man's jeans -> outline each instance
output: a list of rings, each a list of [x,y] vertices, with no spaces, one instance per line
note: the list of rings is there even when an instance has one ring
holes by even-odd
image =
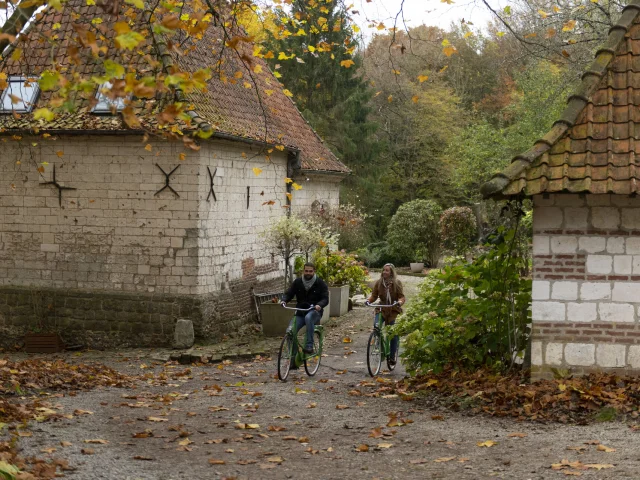
[[[390,345],[390,358],[395,360],[395,356],[399,346],[399,336],[395,335],[391,340]],[[379,324],[381,321],[384,322],[384,320],[380,312],[375,317],[375,324]],[[391,325],[395,324],[395,319],[393,322],[388,325]]]
[[[306,326],[306,338],[305,349],[309,350],[313,349],[313,340],[314,328],[316,324],[320,323],[321,319],[321,314],[314,309],[306,314],[304,317],[300,315],[296,315],[295,317],[297,325],[296,326],[298,332],[303,326]],[[291,328],[291,323],[289,328]]]

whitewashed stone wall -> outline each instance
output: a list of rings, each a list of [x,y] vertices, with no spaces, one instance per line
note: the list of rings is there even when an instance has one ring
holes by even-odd
[[[139,136],[67,136],[56,139],[26,138],[19,142],[5,138],[0,145],[0,288],[26,287],[78,294],[104,292],[131,294],[126,300],[132,302],[130,315],[125,315],[109,301],[101,303],[99,319],[85,312],[77,299],[62,304],[55,314],[76,319],[82,316],[82,328],[112,329],[114,317],[120,320],[118,329],[127,331],[129,320],[140,323],[138,330],[143,333],[154,314],[163,315],[159,334],[167,336],[172,319],[179,315],[188,316],[197,309],[203,317],[249,319],[252,315],[251,288],[272,282],[282,275],[282,264],[263,247],[259,234],[273,218],[285,215],[287,158],[285,152],[273,151],[268,162],[258,148],[242,143],[214,141],[204,142],[199,152],[185,150],[180,143],[153,141],[146,145]],[[306,182],[296,179],[304,188],[293,193],[294,208],[306,206],[310,198],[338,201],[338,183],[319,180]],[[8,322],[15,326],[24,321],[11,306],[19,292],[0,293],[0,327]],[[135,306],[136,294],[146,295],[146,301],[177,302],[170,295],[198,298],[205,307],[180,300],[180,307],[156,308]],[[76,189],[63,190],[61,205],[56,187],[42,184],[52,180],[54,164],[59,185]],[[156,195],[165,184],[165,177],[156,164],[168,172],[179,166],[170,178],[170,186],[178,192],[178,198],[168,188]],[[214,188],[217,201],[212,198],[207,167],[215,173]],[[254,167],[263,170],[256,175]]]
[[[582,372],[599,369],[640,369],[640,198],[612,195],[558,195],[546,199],[539,196],[534,198],[534,227],[533,250],[534,266],[532,300],[533,337],[532,348],[532,363],[535,373],[541,376],[548,375],[550,368],[567,368]]]

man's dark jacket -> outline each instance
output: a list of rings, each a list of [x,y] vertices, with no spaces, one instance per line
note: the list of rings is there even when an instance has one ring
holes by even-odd
[[[327,306],[329,302],[329,294],[327,284],[321,279],[318,276],[317,279],[308,291],[305,289],[302,278],[295,279],[288,290],[283,297],[281,301],[288,302],[295,297],[297,301],[296,308],[303,309],[307,309],[312,305],[317,305],[323,308]],[[304,315],[304,312],[297,312],[298,315]],[[322,309],[319,313],[322,314]]]

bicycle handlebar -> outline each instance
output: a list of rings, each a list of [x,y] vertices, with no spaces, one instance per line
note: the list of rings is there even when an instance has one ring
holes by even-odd
[[[299,311],[306,312],[313,310],[315,307],[315,305],[311,305],[308,309],[304,309],[287,307],[285,303],[281,303],[281,304],[284,309]]]
[[[376,308],[387,307],[393,307],[399,304],[399,302],[397,301],[390,305],[374,304],[372,304],[367,301],[366,303],[365,301],[365,306],[370,307]]]

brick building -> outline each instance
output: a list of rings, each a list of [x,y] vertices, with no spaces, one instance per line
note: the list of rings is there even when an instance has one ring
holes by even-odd
[[[34,120],[32,110],[46,104],[55,92],[37,92],[36,82],[24,83],[62,64],[62,72],[102,75],[90,52],[74,52],[82,61],[70,61],[69,42],[64,39],[78,30],[72,15],[98,16],[99,11],[82,0],[69,0],[60,14],[51,8],[29,28],[51,31],[54,23],[57,41],[47,42],[22,37],[25,61],[9,60],[2,67],[10,86],[3,92],[0,119],[0,338],[10,346],[40,319],[59,330],[66,342],[93,346],[160,345],[169,343],[177,317],[193,319],[198,339],[214,338],[255,317],[251,291],[271,290],[282,275],[281,261],[262,248],[258,234],[275,218],[287,212],[287,190],[291,190],[291,211],[301,211],[316,201],[337,205],[340,182],[349,172],[308,125],[261,58],[254,58],[252,68],[260,64],[263,74],[255,76],[257,88],[248,90],[241,82],[222,81],[225,71],[231,79],[238,70],[250,75],[247,66],[230,53],[221,72],[209,81],[206,90],[184,93],[193,127],[214,133],[209,139],[199,141],[198,151],[185,148],[181,141],[143,140],[143,129],[128,128],[113,103],[96,90],[97,103],[78,96],[77,112],[59,115],[51,121]],[[148,48],[167,73],[176,62],[188,71],[217,62],[215,47],[221,45],[212,27],[189,57],[162,50],[162,41]],[[154,99],[138,103],[142,122],[155,122]],[[304,188],[292,191],[284,180],[290,176]],[[18,92],[23,102],[7,100],[10,92]],[[255,90],[271,89],[270,94],[259,97]]]
[[[611,29],[607,42],[596,54],[595,61],[584,74],[578,91],[569,98],[567,107],[550,132],[525,153],[516,157],[508,168],[482,187],[485,197],[503,198],[532,197],[534,204],[533,240],[532,363],[534,376],[549,376],[552,368],[567,369],[580,373],[595,370],[640,371],[640,210],[638,157],[640,150],[640,1],[633,0],[624,10],[617,24]]]

